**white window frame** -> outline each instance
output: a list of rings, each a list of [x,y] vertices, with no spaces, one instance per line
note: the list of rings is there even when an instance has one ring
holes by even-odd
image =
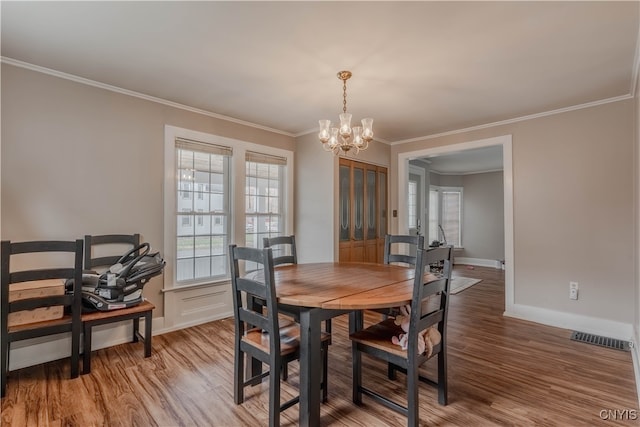
[[[173,126],[165,124],[164,170],[165,174],[164,183],[164,257],[167,262],[164,272],[164,286],[163,291],[172,291],[223,283],[229,283],[229,277],[218,280],[207,280],[195,281],[186,285],[176,283],[175,265],[176,261],[176,215],[175,210],[177,193],[176,189],[175,142],[176,138],[183,138],[216,145],[231,147],[233,151],[230,161],[230,228],[229,243],[234,243],[242,247],[245,243],[245,160],[247,151],[255,152],[285,158],[287,162],[284,185],[285,193],[283,234],[293,234],[294,155],[293,151],[286,150]]]

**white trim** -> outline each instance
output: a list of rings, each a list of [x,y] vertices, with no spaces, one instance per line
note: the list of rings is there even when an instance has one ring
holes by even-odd
[[[609,337],[626,341],[631,341],[633,333],[633,324],[605,319],[557,311],[538,307],[528,306],[520,304],[514,304],[509,309],[504,312],[505,316],[516,318],[556,327]]]
[[[398,221],[398,226],[397,230],[399,234],[408,232],[407,222],[403,213],[399,208],[406,205],[406,193],[405,189],[407,184],[409,160],[426,156],[460,151],[469,149],[501,145],[503,150],[504,223],[505,239],[505,311],[509,311],[514,304],[514,231],[513,210],[513,177],[512,154],[512,134],[455,144],[417,150],[398,154]]]
[[[391,146],[414,142],[422,141],[435,138],[463,133],[499,126],[515,123],[519,122],[548,116],[592,107],[634,98],[632,94],[625,95],[599,100],[591,102],[533,114],[505,120],[450,131],[402,140],[391,142]]]
[[[492,268],[501,269],[502,267],[502,260],[488,259],[484,259],[464,257],[460,257],[454,256],[454,265],[460,264],[484,267],[488,267]]]
[[[501,172],[504,170],[502,169],[498,169],[482,170],[470,172],[441,172],[436,170],[430,169],[429,171],[430,173],[434,173],[438,175],[442,175],[447,176],[451,175],[452,176],[471,175],[496,172]]]
[[[38,72],[60,78],[91,86],[121,94],[138,98],[195,113],[235,123],[242,125],[275,133],[290,137],[296,137],[292,133],[249,122],[182,104],[134,91],[107,84],[70,74],[28,63],[11,58],[3,56],[0,59],[2,63]]]
[[[426,172],[424,168],[417,166],[413,165],[409,165],[410,173],[420,176],[420,189],[422,193],[420,196],[420,205],[417,207],[418,209],[417,219],[420,220],[420,230],[424,236],[426,212],[426,197],[428,197],[428,192],[425,188],[426,184]]]
[[[11,344],[10,359],[10,371],[70,357],[71,339],[71,334],[67,333],[16,342]],[[94,327],[92,333],[92,351],[117,345],[131,342],[133,331],[132,321],[124,321],[113,323]],[[153,319],[152,331],[153,336],[166,332],[162,330],[165,318],[157,317]],[[140,321],[140,332],[144,332],[144,319]],[[140,343],[140,352],[142,357],[142,347]],[[81,354],[83,344],[81,339]]]

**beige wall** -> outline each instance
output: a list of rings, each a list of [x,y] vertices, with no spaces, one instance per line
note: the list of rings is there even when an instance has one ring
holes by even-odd
[[[456,253],[456,256],[490,260],[504,260],[504,244],[505,240],[504,225],[503,172],[498,172],[462,175],[463,199],[463,249],[460,254]]]
[[[293,138],[190,112],[8,65],[2,64],[2,166],[1,222],[2,239],[20,240],[43,239],[80,239],[86,234],[129,233],[139,232],[155,249],[163,251],[163,180],[164,176],[163,153],[165,124],[290,150],[296,149]],[[145,286],[144,295],[160,308],[154,312],[155,317],[164,315],[161,294],[162,278],[157,278]]]
[[[634,320],[634,222],[634,100],[627,100],[496,127],[392,146],[392,188],[397,188],[397,154],[426,148],[471,141],[509,134],[513,136],[513,167],[515,303],[520,305],[623,323],[631,325]],[[568,281],[579,281],[581,298],[577,301],[568,300]],[[398,199],[392,196],[391,209],[398,209]]]

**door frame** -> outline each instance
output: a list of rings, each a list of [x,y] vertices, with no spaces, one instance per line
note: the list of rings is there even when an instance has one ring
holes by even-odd
[[[426,176],[425,169],[418,166],[413,165],[409,164],[409,173],[412,174],[417,175],[421,178],[419,182],[421,194],[419,195],[418,218],[420,221],[420,231],[422,231],[422,235],[424,235],[425,217],[425,208],[426,204],[425,201],[425,197],[428,197],[428,193],[429,192],[425,193]],[[407,194],[408,192],[408,181],[407,183]]]
[[[422,149],[398,154],[397,174],[398,204],[398,234],[408,233],[408,225],[405,211],[407,204],[406,190],[408,185],[409,160],[431,155],[458,152],[470,149],[502,145],[503,153],[503,176],[504,210],[505,260],[505,313],[512,312],[515,304],[514,281],[514,240],[513,185],[512,144],[512,134],[436,147]]]

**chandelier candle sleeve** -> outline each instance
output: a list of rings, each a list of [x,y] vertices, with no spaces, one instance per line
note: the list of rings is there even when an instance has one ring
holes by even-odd
[[[337,155],[341,152],[346,153],[354,149],[356,154],[360,151],[368,148],[369,142],[373,140],[373,118],[366,118],[361,120],[362,127],[358,126],[351,127],[352,114],[347,113],[346,81],[353,75],[350,71],[339,71],[337,77],[343,81],[343,113],[339,115],[340,123],[339,127],[332,127],[331,120],[319,120],[319,132],[318,137],[326,151],[330,151]]]

